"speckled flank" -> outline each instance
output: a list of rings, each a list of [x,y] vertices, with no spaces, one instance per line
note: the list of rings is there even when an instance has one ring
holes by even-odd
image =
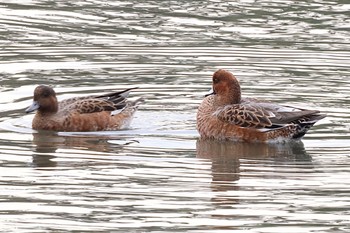
[[[128,127],[138,106],[137,102],[131,103],[126,101],[126,95],[122,95],[129,90],[123,91],[100,96],[92,96],[73,98],[57,102],[56,95],[52,88],[45,86],[38,86],[34,92],[34,98],[35,104],[28,108],[28,112],[35,110],[37,111],[32,123],[33,129],[40,130],[69,131],[94,131],[113,130],[124,129]],[[116,114],[112,114],[112,112],[119,109],[121,110]],[[31,107],[35,105],[37,107]]]
[[[247,99],[241,98],[241,93],[238,81],[230,72],[223,70],[219,70],[213,74],[213,85],[214,95],[207,96],[202,102],[197,111],[197,129],[202,139],[233,140],[233,141],[260,142],[284,141],[303,137],[308,130],[319,120],[325,117],[316,110],[308,110],[282,106],[265,101],[261,101],[254,99]]]

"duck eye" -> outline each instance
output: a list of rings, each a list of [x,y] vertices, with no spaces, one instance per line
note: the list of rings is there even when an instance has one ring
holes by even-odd
[[[215,78],[213,80],[214,85],[215,83],[216,85],[219,81],[219,79]]]

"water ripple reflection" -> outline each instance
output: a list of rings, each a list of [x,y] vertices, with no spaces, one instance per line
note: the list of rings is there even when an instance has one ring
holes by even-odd
[[[55,231],[104,232],[334,232],[349,232],[349,163],[350,147],[349,74],[350,59],[348,20],[349,5],[342,0],[260,1],[115,1],[93,0],[89,1],[35,0],[16,1],[8,0],[0,2],[0,155],[0,232],[42,232]],[[318,123],[301,142],[273,145],[204,141],[199,139],[195,127],[196,110],[204,95],[210,89],[211,75],[218,68],[230,69],[240,81],[244,96],[262,98],[280,103],[321,110],[328,116]],[[66,132],[38,132],[30,128],[33,115],[24,115],[24,109],[32,102],[32,92],[37,84],[53,85],[59,99],[135,87],[140,87],[131,94],[132,100],[143,96],[146,100],[137,113],[130,129],[122,131],[78,133]]]

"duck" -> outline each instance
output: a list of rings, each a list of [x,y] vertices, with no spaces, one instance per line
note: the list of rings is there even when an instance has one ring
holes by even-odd
[[[212,75],[212,90],[202,101],[197,110],[196,125],[198,131],[201,139],[227,140],[231,141],[250,142],[285,142],[289,140],[301,139],[316,122],[326,117],[326,115],[317,110],[311,110],[277,104],[269,101],[252,98],[243,98],[241,95],[241,89],[238,79],[230,72],[223,69],[219,69]]]
[[[142,99],[139,99],[133,102],[127,101],[127,98],[130,92],[136,88],[131,88],[117,92],[110,93],[99,95],[92,95],[65,99],[61,101],[57,101],[56,93],[52,87],[45,85],[38,85],[34,91],[33,102],[24,112],[29,113],[36,111],[35,115],[32,121],[32,129],[37,130],[66,131],[76,132],[91,131],[97,131],[118,130],[128,128],[137,109]]]

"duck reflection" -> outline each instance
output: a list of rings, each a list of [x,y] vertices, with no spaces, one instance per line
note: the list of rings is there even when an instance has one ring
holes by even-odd
[[[135,143],[137,141],[131,140],[132,141],[122,140],[119,136],[120,144],[116,143],[111,144],[109,141],[117,138],[109,137],[105,136],[83,135],[61,136],[57,132],[45,131],[41,131],[41,132],[33,134],[33,144],[35,145],[35,149],[33,155],[33,166],[38,167],[53,167],[57,166],[57,162],[53,160],[57,155],[57,150],[60,149],[86,150],[90,154],[94,152],[102,152],[111,153],[114,151],[122,149],[122,147],[131,143]]]
[[[205,140],[198,139],[196,145],[197,153],[197,157],[200,158],[210,159],[212,163],[212,185],[211,187],[214,192],[222,192],[235,190],[239,189],[238,181],[243,172],[241,169],[241,164],[242,160],[250,160],[249,163],[264,163],[262,160],[266,163],[283,162],[291,163],[299,161],[303,161],[310,164],[311,158],[307,153],[302,142],[300,141],[295,141],[283,144],[243,143],[225,141]],[[233,204],[240,200],[224,195],[220,197],[220,195],[215,197],[213,201],[222,204],[228,203]]]

